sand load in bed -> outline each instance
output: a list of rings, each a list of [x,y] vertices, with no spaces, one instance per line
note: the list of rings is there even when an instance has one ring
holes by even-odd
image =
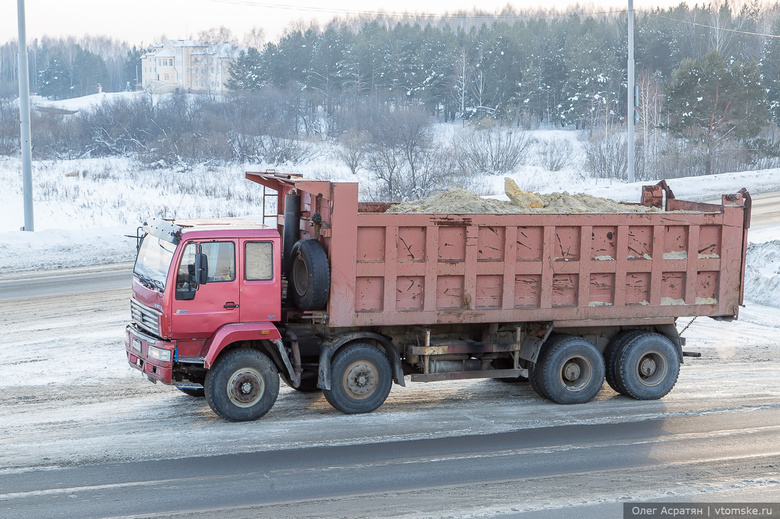
[[[391,206],[386,212],[395,213],[484,214],[525,213],[624,213],[657,212],[662,210],[639,205],[627,204],[608,199],[580,193],[574,195],[564,192],[541,194],[521,190],[512,179],[505,178],[505,191],[510,200],[504,201],[483,198],[465,189],[456,188],[435,196]]]

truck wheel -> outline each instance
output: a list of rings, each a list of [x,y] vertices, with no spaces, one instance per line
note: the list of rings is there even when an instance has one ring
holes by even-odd
[[[255,420],[266,414],[274,404],[279,394],[279,378],[277,368],[266,355],[256,350],[240,349],[227,353],[207,374],[204,385],[207,402],[215,413],[226,420],[234,422]]]
[[[540,396],[544,398],[549,398],[542,392],[542,388],[540,380],[540,372],[537,368],[537,363],[529,363],[529,375],[528,379],[531,386],[535,393]]]
[[[549,395],[545,393],[543,382],[543,372],[539,367],[543,361],[550,349],[560,342],[573,336],[562,334],[552,334],[543,344],[540,353],[538,354],[536,363],[531,363],[529,367],[529,381],[533,390],[540,396],[544,398],[550,399]]]
[[[617,392],[626,395],[625,388],[618,383],[617,370],[617,360],[626,344],[645,332],[638,330],[629,330],[618,333],[609,343],[604,351],[605,369],[605,377],[609,386]]]
[[[368,413],[378,408],[386,399],[390,391],[392,382],[392,373],[390,364],[384,353],[374,346],[362,343],[349,346],[338,353],[334,359],[331,366],[332,381],[330,390],[323,390],[324,396],[333,407],[347,414]]]
[[[604,377],[604,362],[601,354],[595,346],[586,340],[579,337],[569,336],[555,343],[546,351],[542,360],[535,368],[540,371],[542,392],[550,399],[561,404],[575,404],[588,402],[597,394],[603,385]]]
[[[671,340],[659,333],[643,333],[625,345],[617,360],[616,376],[618,385],[625,388],[625,394],[639,400],[648,400],[659,399],[666,395],[674,386],[679,375],[680,361],[677,350]]]
[[[290,271],[290,286],[293,300],[297,307],[303,311],[320,310],[326,306],[329,298],[330,278],[330,272],[326,251],[317,239],[303,239],[294,244],[291,252],[292,260]]]
[[[183,393],[196,398],[200,398],[205,396],[205,391],[203,387],[195,387],[191,386],[177,385],[176,388]]]

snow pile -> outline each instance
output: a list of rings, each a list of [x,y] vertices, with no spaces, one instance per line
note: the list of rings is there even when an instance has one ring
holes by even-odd
[[[51,229],[33,232],[15,231],[0,233],[0,274],[11,272],[35,270],[46,270],[134,261],[136,252],[136,240],[125,235],[135,235],[135,226],[115,226],[106,228],[60,229]]]
[[[750,243],[747,252],[747,266],[745,277],[745,296],[752,301],[769,306],[780,307],[780,259],[780,239],[761,243]]]

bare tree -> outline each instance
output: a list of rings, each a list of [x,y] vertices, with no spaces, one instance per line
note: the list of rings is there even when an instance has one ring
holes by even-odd
[[[265,42],[265,31],[262,27],[254,26],[249,31],[245,33],[243,38],[242,43],[245,47],[257,49],[259,50],[262,49]]]
[[[540,165],[548,171],[559,171],[570,164],[573,150],[571,142],[567,140],[555,139],[550,140],[536,141],[540,149],[539,153]]]
[[[474,172],[498,174],[513,170],[522,162],[530,141],[527,132],[517,129],[500,127],[491,119],[483,119],[474,130],[469,129],[455,138],[455,145],[463,168]]]
[[[366,132],[350,130],[339,138],[340,147],[338,153],[343,162],[347,165],[352,173],[356,174],[358,170],[363,164],[365,158],[369,136]]]
[[[653,158],[660,154],[659,137],[662,124],[663,94],[663,85],[659,76],[647,70],[643,70],[640,75],[637,84],[639,94],[638,105],[638,110],[643,143],[643,155],[642,166],[646,171],[652,168]]]
[[[198,32],[197,37],[198,41],[212,44],[227,43],[238,44],[238,40],[234,35],[231,29],[224,26],[219,26]]]

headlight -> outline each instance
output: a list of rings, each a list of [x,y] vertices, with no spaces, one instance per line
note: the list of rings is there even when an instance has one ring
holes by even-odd
[[[160,348],[150,345],[148,348],[148,357],[158,360],[162,362],[170,362],[172,357],[172,351],[170,350]]]

